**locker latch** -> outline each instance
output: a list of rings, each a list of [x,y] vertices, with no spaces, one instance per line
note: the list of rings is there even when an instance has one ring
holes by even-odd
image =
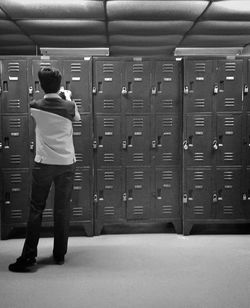
[[[122,149],[125,150],[127,149],[127,142],[128,141],[124,140],[122,142]]]
[[[28,90],[29,95],[32,96],[34,91],[33,92],[33,87],[31,85]]]
[[[2,87],[0,85],[0,96],[2,92]]]
[[[217,94],[219,93],[219,87],[216,83],[214,87],[214,92],[212,93]]]
[[[218,198],[216,193],[214,193],[213,196],[213,203],[217,203],[218,202]]]
[[[245,201],[247,200],[247,195],[244,193],[242,197],[242,200]]]
[[[247,94],[248,92],[248,85],[244,85],[244,94]]]
[[[98,141],[94,140],[92,146],[95,151],[97,148],[97,142]]]
[[[156,147],[156,141],[154,139],[152,142],[152,149],[155,149]]]
[[[152,95],[156,95],[157,93],[157,89],[158,88],[154,87],[152,89]]]
[[[212,144],[214,150],[218,150],[218,146],[219,148],[217,140],[214,140],[213,142],[213,146]]]
[[[1,141],[0,143],[0,150],[4,149],[3,148],[3,145]]]
[[[184,94],[187,94],[185,95],[189,94],[189,89],[187,85],[185,86],[184,87]]]
[[[123,193],[122,197],[122,201],[125,202],[127,201],[127,194],[125,193]]]
[[[97,93],[97,88],[95,87],[92,88],[92,93],[95,94]]]
[[[121,91],[122,95],[127,95],[128,92],[126,87],[122,87],[122,93]]]
[[[188,202],[188,198],[187,194],[184,194],[183,197],[183,204],[187,204]]]
[[[188,150],[189,146],[187,140],[184,140],[183,145],[184,150]]]
[[[97,194],[94,194],[93,199],[94,203],[97,203],[98,202],[98,198]]]
[[[34,142],[32,140],[30,143],[30,151],[32,151],[33,153],[34,149]]]

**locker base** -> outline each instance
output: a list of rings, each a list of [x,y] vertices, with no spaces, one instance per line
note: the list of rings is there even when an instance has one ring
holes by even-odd
[[[190,235],[192,228],[195,233],[203,234],[207,234],[211,233],[213,234],[228,233],[234,233],[236,234],[241,233],[246,234],[250,233],[250,219],[229,219],[225,220],[221,219],[210,219],[206,220],[184,220],[183,227],[183,235],[186,236]]]

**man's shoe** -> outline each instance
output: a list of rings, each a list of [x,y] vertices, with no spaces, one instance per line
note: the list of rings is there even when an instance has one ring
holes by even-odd
[[[37,259],[33,258],[26,259],[21,256],[22,257],[17,258],[16,262],[9,265],[9,270],[13,272],[30,272],[32,267],[36,264],[36,260]]]
[[[55,257],[54,255],[54,260],[55,264],[59,265],[63,265],[65,261],[64,259],[64,255],[63,257]]]

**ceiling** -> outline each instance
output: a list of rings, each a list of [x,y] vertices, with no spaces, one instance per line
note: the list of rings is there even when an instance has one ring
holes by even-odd
[[[159,1],[129,0],[8,0],[0,0],[0,55],[32,55],[39,54],[41,47],[85,48],[108,47],[112,56],[134,55],[141,56],[152,56],[173,55],[176,48],[225,48],[238,47],[243,48],[250,43],[250,0],[163,0]]]

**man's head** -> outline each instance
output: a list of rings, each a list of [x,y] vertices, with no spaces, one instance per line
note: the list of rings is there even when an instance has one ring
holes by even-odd
[[[44,67],[46,68],[42,68],[38,73],[39,80],[42,88],[45,93],[56,93],[59,91],[61,83],[62,76],[59,70],[52,68]]]

